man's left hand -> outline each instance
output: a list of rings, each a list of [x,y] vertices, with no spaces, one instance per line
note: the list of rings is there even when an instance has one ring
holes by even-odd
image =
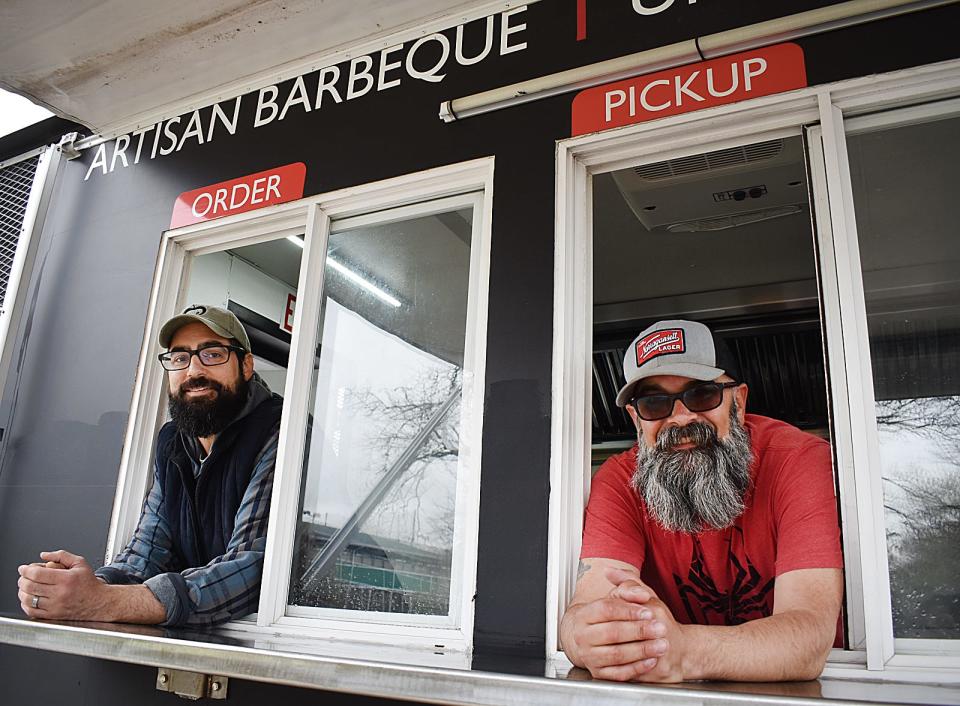
[[[53,552],[41,552],[40,557],[44,563],[19,566],[18,595],[22,609],[30,618],[111,621],[109,590],[103,582],[97,578],[87,561],[82,557],[63,550]]]

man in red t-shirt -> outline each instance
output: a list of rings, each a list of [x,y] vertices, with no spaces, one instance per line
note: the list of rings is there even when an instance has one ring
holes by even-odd
[[[616,403],[626,408],[638,431],[637,446],[609,459],[595,475],[586,512],[576,592],[561,621],[561,643],[569,660],[600,678],[627,681],[677,681],[703,679],[766,681],[817,678],[835,639],[842,596],[842,559],[829,444],[780,421],[745,413],[747,389],[725,344],[700,323],[672,319],[654,324],[636,337],[624,358],[625,382]]]

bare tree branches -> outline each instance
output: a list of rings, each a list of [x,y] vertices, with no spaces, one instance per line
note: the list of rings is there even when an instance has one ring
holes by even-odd
[[[900,637],[935,638],[956,638],[960,632],[960,482],[960,396],[881,401],[877,403],[877,419],[882,435],[881,455],[892,455],[895,446],[902,457],[904,450],[914,451],[917,463],[884,463],[885,502],[895,633]],[[933,463],[923,461],[925,448],[933,449]]]
[[[450,546],[453,540],[454,518],[452,497],[456,482],[456,459],[459,453],[459,415],[453,412],[433,433],[417,454],[416,459],[395,485],[381,506],[377,521],[393,536],[413,544],[426,544],[432,546]],[[367,442],[372,458],[380,457],[378,476],[386,472],[397,455],[402,452],[421,431],[435,410],[461,383],[461,369],[452,366],[445,369],[436,368],[423,375],[412,384],[385,390],[352,390],[345,401],[356,412],[364,412],[372,426]]]

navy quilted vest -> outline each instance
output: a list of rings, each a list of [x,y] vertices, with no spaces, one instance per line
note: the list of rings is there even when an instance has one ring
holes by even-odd
[[[192,465],[175,426],[171,421],[164,425],[158,435],[156,464],[158,479],[164,490],[164,502],[159,511],[169,525],[179,566],[170,570],[178,570],[202,566],[225,552],[234,528],[235,517],[252,474],[258,455],[279,424],[283,398],[274,394],[245,416],[233,423],[218,435],[210,456],[205,461],[199,478],[194,478]]]

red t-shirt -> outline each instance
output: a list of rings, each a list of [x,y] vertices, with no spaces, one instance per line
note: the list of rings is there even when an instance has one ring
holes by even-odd
[[[785,423],[758,415],[745,415],[755,459],[751,471],[753,485],[746,498],[747,508],[730,528],[691,534],[667,531],[648,515],[643,501],[629,484],[636,465],[636,448],[609,458],[596,473],[585,515],[581,558],[610,558],[639,567],[642,578],[666,604],[679,623],[733,625],[772,614],[774,579],[782,573],[805,568],[843,568],[830,444]]]

